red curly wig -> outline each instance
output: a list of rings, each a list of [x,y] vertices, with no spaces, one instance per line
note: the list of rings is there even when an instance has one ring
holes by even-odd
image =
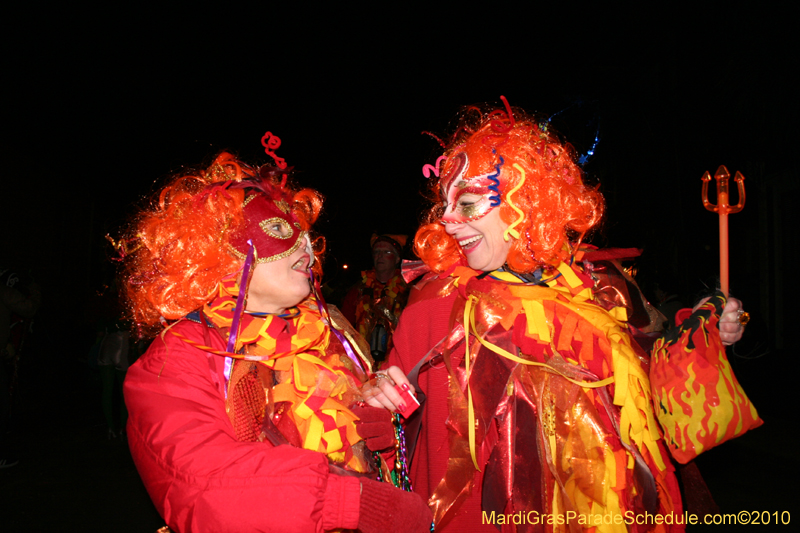
[[[514,238],[507,259],[507,266],[515,272],[530,273],[540,267],[553,267],[570,256],[570,240],[580,242],[586,233],[598,224],[604,211],[604,199],[597,189],[584,185],[581,168],[576,164],[574,149],[561,141],[521,110],[507,111],[494,110],[487,112],[472,106],[465,109],[452,140],[445,148],[446,161],[440,180],[432,180],[430,192],[438,197],[445,177],[455,161],[453,155],[464,152],[469,160],[468,176],[476,176],[494,171],[502,156],[503,160],[499,178],[501,198],[500,217],[517,231],[520,238]],[[442,272],[465,257],[454,238],[446,233],[445,228],[440,222],[444,206],[440,203],[430,209],[415,238],[414,251],[434,272]],[[514,210],[511,203],[520,209],[522,214]],[[525,173],[520,172],[514,165],[520,166]]]
[[[173,320],[199,309],[213,297],[220,281],[241,268],[243,261],[233,253],[228,239],[244,225],[244,189],[228,187],[231,183],[249,179],[266,180],[270,186],[292,199],[291,208],[303,230],[308,232],[318,216],[322,205],[322,197],[312,189],[295,189],[286,184],[285,172],[266,166],[254,169],[223,151],[207,170],[177,175],[162,189],[150,207],[142,210],[134,220],[127,239],[123,239],[129,252],[124,259],[124,284],[129,313],[143,335],[156,332],[162,318]],[[314,242],[315,256],[324,253],[324,239],[318,237]],[[314,262],[315,275],[320,276],[319,261]]]

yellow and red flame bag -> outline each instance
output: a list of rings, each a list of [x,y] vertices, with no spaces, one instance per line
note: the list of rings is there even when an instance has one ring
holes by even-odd
[[[761,425],[762,421],[733,373],[720,338],[718,323],[726,302],[725,296],[719,291],[701,306],[677,328],[658,340],[653,347],[650,374],[652,396],[658,420],[664,433],[664,439],[673,457],[679,462],[685,464],[701,453]]]

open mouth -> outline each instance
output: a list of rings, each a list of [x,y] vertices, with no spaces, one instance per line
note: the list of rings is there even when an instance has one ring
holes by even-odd
[[[304,272],[308,270],[309,265],[310,261],[310,256],[304,253],[291,267],[292,270]]]
[[[457,242],[461,248],[465,252],[472,249],[477,246],[480,240],[483,239],[483,235],[475,235],[459,241]]]

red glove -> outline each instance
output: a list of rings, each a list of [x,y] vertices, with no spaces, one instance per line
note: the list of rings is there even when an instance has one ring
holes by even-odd
[[[361,479],[361,495],[358,528],[361,533],[429,533],[432,520],[432,513],[423,499],[417,493],[406,492],[396,488],[389,484],[366,479]]]
[[[385,450],[395,446],[395,434],[391,412],[383,408],[367,406],[363,407],[355,407],[350,410],[361,420],[355,422],[358,433],[365,441],[367,447],[374,452]]]

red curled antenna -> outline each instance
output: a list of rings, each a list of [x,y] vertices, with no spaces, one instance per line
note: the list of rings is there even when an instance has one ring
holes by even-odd
[[[287,165],[284,159],[278,156],[274,152],[280,147],[281,143],[280,138],[267,131],[261,141],[265,149],[266,154],[273,158],[278,168],[282,170],[286,169]]]

